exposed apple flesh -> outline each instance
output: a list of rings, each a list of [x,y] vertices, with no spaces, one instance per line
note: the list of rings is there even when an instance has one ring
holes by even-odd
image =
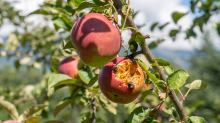
[[[99,86],[103,94],[110,100],[116,103],[119,103],[124,104],[129,103],[136,99],[140,93],[145,83],[144,81],[144,77],[143,72],[140,66],[134,61],[130,59],[123,57],[116,57],[114,60],[107,64],[103,66],[99,74],[99,76],[98,83],[99,81]]]

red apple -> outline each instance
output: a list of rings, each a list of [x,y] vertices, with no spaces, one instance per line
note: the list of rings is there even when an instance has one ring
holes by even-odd
[[[69,56],[71,57],[67,57],[62,60],[59,64],[58,71],[60,73],[65,74],[73,78],[77,77],[78,69],[78,60],[80,59],[74,56]]]
[[[103,94],[110,100],[116,103],[119,103],[124,104],[129,103],[136,99],[140,93],[144,85],[145,81],[144,82],[144,77],[142,69],[138,64],[138,63],[130,59],[123,57],[116,57],[115,59],[102,67],[100,71],[98,80],[99,86]]]
[[[115,58],[119,52],[121,47],[120,35],[118,30],[104,15],[97,13],[90,13],[83,16],[77,20],[72,28],[71,35],[71,39],[74,46],[78,53],[81,60],[86,64],[90,66],[96,67],[100,67],[106,64]]]
[[[8,120],[6,121],[1,122],[3,123],[20,123],[20,122],[12,120]]]

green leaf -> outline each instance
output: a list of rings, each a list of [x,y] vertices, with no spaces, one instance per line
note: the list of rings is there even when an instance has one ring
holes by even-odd
[[[156,40],[150,43],[148,46],[150,49],[154,48],[159,44],[165,40],[163,39],[159,39],[157,40]]]
[[[33,12],[28,15],[35,14],[49,15],[58,15],[59,13],[59,11],[49,6],[42,6],[40,9]]]
[[[139,59],[135,59],[136,62],[140,65],[142,69],[143,69],[147,70],[151,67],[149,66],[144,62]]]
[[[94,82],[95,84],[98,80],[98,75],[94,75],[96,76],[92,78],[89,82],[87,86],[88,87],[90,87],[94,85]]]
[[[38,123],[38,121],[43,117],[39,116],[32,116],[28,118],[25,123]]]
[[[64,21],[62,17],[56,17],[52,19],[52,21],[57,27],[62,28],[69,30],[72,28]]]
[[[189,75],[185,70],[181,69],[179,70],[178,70],[168,76],[167,81],[168,84],[171,89],[177,89],[184,85],[186,80],[187,79]]]
[[[153,91],[153,89],[149,90],[148,90],[144,92],[144,95],[143,93],[138,103],[140,103],[144,101],[145,97],[152,93]]]
[[[168,109],[164,108],[162,110],[166,113],[170,115],[174,114],[172,112],[174,111],[172,109]]]
[[[58,68],[60,60],[60,59],[56,57],[52,57],[50,64],[50,66],[53,71],[53,72],[58,73]]]
[[[160,66],[167,66],[171,64],[167,61],[163,59],[152,59],[152,63],[155,63],[156,60],[158,64]]]
[[[145,71],[147,75],[147,77],[148,75],[150,79],[155,83],[159,80],[156,76],[148,71]]]
[[[11,103],[5,100],[0,99],[0,107],[6,111],[14,120],[18,120],[19,116],[19,115],[15,106]]]
[[[89,92],[96,93],[101,89],[99,88],[92,88],[94,89],[90,89]]]
[[[67,84],[75,84],[77,81],[77,79],[73,79],[69,76],[64,74],[52,74],[49,79],[48,82],[48,89],[53,88],[51,87],[56,87],[60,85]]]
[[[163,66],[163,68],[168,74],[172,74],[174,71],[173,66],[171,65],[167,65],[169,66]]]
[[[207,83],[203,82],[200,80],[195,80],[190,84],[185,85],[185,87],[192,89],[203,89],[207,87]]]
[[[184,39],[189,39],[191,36],[195,38],[196,38],[197,35],[196,34],[193,30],[192,28],[187,30],[186,30],[185,34],[186,32],[186,38]]]
[[[17,70],[19,69],[20,65],[19,60],[16,60],[14,63],[15,66]]]
[[[140,123],[152,123],[153,119],[152,117],[147,117],[146,120],[145,118],[143,122]]]
[[[93,77],[92,72],[89,66],[85,66],[87,67],[84,69],[80,69],[78,70],[78,74],[82,81],[86,83],[87,85]]]
[[[184,13],[174,12],[172,15],[173,20],[177,25],[178,20],[186,14]]]
[[[216,28],[219,35],[220,37],[220,23],[218,23]]]
[[[102,1],[104,0],[93,0],[94,3],[100,6],[103,6],[107,4],[108,2],[109,1],[105,0],[105,2]]]
[[[72,41],[68,41],[64,47],[63,49],[67,49],[74,48],[73,43],[72,45]]]
[[[146,107],[141,106],[136,108],[131,112],[131,115],[130,113],[129,117],[127,121],[127,123],[138,123],[142,122],[145,118],[150,112],[150,110]]]
[[[54,117],[56,117],[57,114],[63,109],[71,103],[73,103],[75,100],[75,98],[71,97],[66,97],[68,98],[64,98],[61,102],[59,102],[55,109],[54,113]]]
[[[176,36],[179,31],[180,30],[171,30],[169,34],[170,37],[174,40],[175,40]]]
[[[130,45],[130,51],[131,53],[135,53],[137,51],[138,47],[138,46],[137,42],[131,42]]]
[[[78,66],[78,69],[81,69],[85,67],[85,65],[79,58],[78,64],[77,68]]]
[[[70,28],[74,25],[74,21],[71,16],[65,15],[67,14],[62,14],[61,16],[65,23],[66,24],[68,25],[68,29],[72,30],[71,29],[73,28]]]
[[[38,104],[36,105],[35,105],[27,109],[23,112],[24,113],[20,115],[19,120],[21,121],[26,120],[31,116],[39,111],[40,111],[46,107],[48,105],[42,104]]]
[[[170,23],[168,22],[164,24],[165,25],[159,26],[160,31],[161,30]]]
[[[77,7],[83,2],[87,0],[68,0],[69,2],[68,3],[72,2],[75,7]]]
[[[145,42],[145,38],[144,37],[140,32],[136,32],[138,33],[133,34],[130,40],[129,41],[129,45],[133,44],[131,43],[134,42],[138,42],[141,47],[144,43]]]
[[[51,120],[46,122],[44,123],[65,123],[62,121],[55,120]]]
[[[187,123],[207,123],[203,117],[193,116],[191,116],[191,118],[190,116],[186,122]]]
[[[151,31],[155,30],[154,29],[158,24],[158,22],[154,23],[151,27]]]
[[[82,10],[86,8],[94,7],[98,7],[98,5],[93,2],[89,1],[91,2],[82,2],[78,7],[78,8],[72,10],[72,15],[74,15],[76,11],[78,11]]]
[[[116,111],[117,104],[116,103],[108,102],[108,100],[102,95],[100,95],[99,98],[99,102],[102,107],[107,111],[112,114],[116,115],[117,113],[117,109]]]

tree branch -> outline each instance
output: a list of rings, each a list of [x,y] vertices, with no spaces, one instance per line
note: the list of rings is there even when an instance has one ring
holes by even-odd
[[[180,118],[182,122],[184,118],[185,123],[187,119],[187,116],[183,108],[183,106],[179,99],[178,98],[175,92],[173,91],[175,90],[170,90],[169,94],[168,94],[173,103],[174,104],[177,111],[180,117]],[[145,41],[144,44],[141,48],[143,52],[143,53],[148,60],[149,62],[153,59],[155,58],[148,47],[147,43]],[[134,30],[130,30],[133,32],[131,33],[140,32],[134,22],[130,16],[128,16],[126,22],[127,25],[136,29],[136,31]],[[153,68],[155,71],[160,73],[161,81],[162,79],[165,83],[167,78],[166,76],[164,72],[163,73],[163,69],[158,66],[153,66]],[[118,11],[119,10],[121,9],[123,5],[120,0],[113,0],[114,4]],[[119,14],[123,17],[121,18],[125,18],[125,15],[120,11]]]

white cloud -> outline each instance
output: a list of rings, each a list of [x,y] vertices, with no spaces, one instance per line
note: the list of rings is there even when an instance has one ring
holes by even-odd
[[[139,30],[144,34],[150,34],[151,38],[147,40],[146,40],[148,44],[153,41],[159,38],[163,38],[166,40],[157,47],[160,48],[167,48],[173,50],[192,50],[193,48],[198,46],[198,42],[194,41],[189,42],[189,41],[184,40],[185,36],[184,32],[183,34],[179,33],[175,42],[173,42],[169,35],[170,30],[174,29],[178,29],[178,26],[173,22],[171,14],[176,11],[179,12],[184,13],[188,12],[190,8],[181,4],[181,0],[171,0],[167,1],[163,0],[156,0],[150,1],[144,0],[132,0],[131,3],[131,8],[132,8],[136,11],[140,11],[140,12],[136,17],[134,20],[136,24],[142,25],[140,24],[146,23],[146,25]],[[193,18],[194,18],[192,14],[188,14],[182,18],[178,21],[178,25],[181,25],[183,31],[187,29],[191,26]],[[162,25],[166,23],[166,22],[170,22],[170,24],[165,27],[162,31],[157,28],[159,27],[156,27],[152,33],[150,30],[151,25],[156,22],[160,22],[159,23],[158,25]],[[123,34],[124,37],[130,33],[128,31],[124,33]],[[128,41],[130,37],[128,35],[124,40]],[[192,39],[190,40],[194,40],[196,39]],[[127,43],[126,41],[125,46]],[[195,31],[198,32],[200,31]]]

